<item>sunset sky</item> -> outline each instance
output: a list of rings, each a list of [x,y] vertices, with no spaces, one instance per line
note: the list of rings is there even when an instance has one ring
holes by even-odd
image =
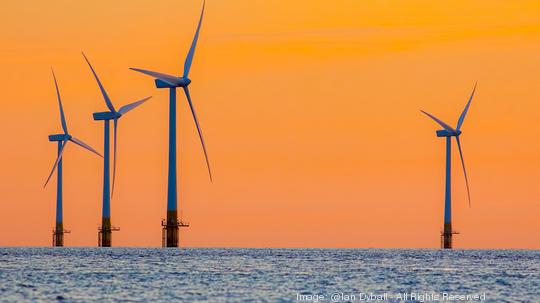
[[[540,3],[536,1],[430,1],[208,0],[198,45],[190,75],[192,97],[198,111],[213,168],[214,182],[209,181],[199,140],[184,96],[179,94],[179,209],[191,227],[180,230],[180,245],[192,247],[269,247],[438,248],[443,220],[445,139],[436,137],[437,125],[419,112],[422,108],[454,126],[477,80],[478,87],[461,135],[471,188],[472,208],[468,207],[465,185],[455,144],[453,151],[453,226],[460,234],[454,238],[456,248],[540,248],[540,26]],[[127,69],[137,67],[180,75],[200,12],[202,0],[146,1],[3,1],[0,5],[0,66],[2,150],[0,177],[0,246],[50,246],[55,210],[56,176],[45,190],[42,186],[56,158],[56,144],[48,141],[47,135],[62,132],[51,70],[55,68],[70,133],[103,152],[103,123],[92,120],[91,113],[107,109],[80,51],[89,57],[116,107],[152,94],[153,98],[121,120],[119,129],[117,187],[112,202],[112,223],[122,230],[113,234],[113,246],[161,246],[161,220],[166,214],[168,91],[156,89],[150,78]],[[73,232],[65,237],[66,246],[97,246],[97,228],[101,221],[103,160],[71,143],[64,153],[64,226]]]

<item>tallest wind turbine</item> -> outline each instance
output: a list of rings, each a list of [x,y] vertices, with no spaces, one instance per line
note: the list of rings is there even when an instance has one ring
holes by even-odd
[[[469,207],[471,203],[469,185],[459,136],[462,134],[461,129],[475,92],[476,88],[476,83],[471,95],[462,113],[459,118],[455,129],[450,126],[446,123],[432,115],[424,111],[421,111],[441,126],[444,130],[436,130],[437,137],[446,137],[446,181],[445,196],[444,219],[444,229],[441,235],[443,239],[443,248],[448,249],[452,249],[452,237],[456,232],[452,231],[451,214],[451,142],[451,138],[455,136],[457,144],[465,179],[467,190],[469,205]]]
[[[204,14],[205,1],[203,4],[202,10],[197,28],[190,48],[184,63],[184,71],[181,77],[166,74],[152,71],[135,68],[130,69],[153,77],[157,88],[168,88],[170,96],[169,105],[169,148],[168,171],[167,219],[165,224],[162,222],[165,243],[162,244],[167,247],[178,247],[178,233],[179,227],[185,227],[188,225],[178,220],[177,209],[177,175],[176,152],[176,88],[181,87],[185,94],[195,122],[204,153],[210,180],[212,180],[211,170],[209,160],[200,125],[191,99],[188,85],[192,82],[188,77],[192,63]]]

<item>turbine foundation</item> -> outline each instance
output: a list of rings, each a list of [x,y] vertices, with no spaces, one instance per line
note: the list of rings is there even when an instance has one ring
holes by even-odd
[[[120,229],[121,228],[111,226],[111,222],[110,218],[103,218],[102,221],[102,226],[98,228],[98,246],[101,247],[111,247],[112,245],[112,232],[115,231],[119,231]]]
[[[444,225],[444,232],[442,233],[443,241],[443,248],[446,249],[452,249],[452,228],[450,223],[448,223]]]
[[[66,233],[70,233],[70,231],[68,230],[64,230],[63,227],[63,223],[56,223],[55,229],[53,229],[52,234],[52,246],[55,247],[63,247],[64,245],[64,234]]]
[[[167,220],[162,220],[162,247],[179,247],[179,227],[189,227],[189,224],[180,220],[178,220],[177,215],[177,210],[173,211],[167,211]]]
[[[441,235],[441,248],[446,249],[453,249],[453,235],[455,234],[459,234],[459,233],[452,230],[452,226],[451,223],[447,223],[444,225],[444,229]]]

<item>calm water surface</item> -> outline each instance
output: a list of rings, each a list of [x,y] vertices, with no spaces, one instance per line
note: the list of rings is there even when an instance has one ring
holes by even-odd
[[[192,302],[196,301],[227,302],[420,302],[441,301],[443,295],[485,295],[485,302],[540,302],[540,251],[410,250],[358,249],[152,249],[131,248],[0,248],[0,302],[116,302]]]

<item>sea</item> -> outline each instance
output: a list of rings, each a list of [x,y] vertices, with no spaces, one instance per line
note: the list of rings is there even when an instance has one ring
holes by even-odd
[[[478,302],[540,302],[540,250],[442,250],[420,249],[214,249],[192,248],[172,249],[152,248],[0,248],[0,302]]]

